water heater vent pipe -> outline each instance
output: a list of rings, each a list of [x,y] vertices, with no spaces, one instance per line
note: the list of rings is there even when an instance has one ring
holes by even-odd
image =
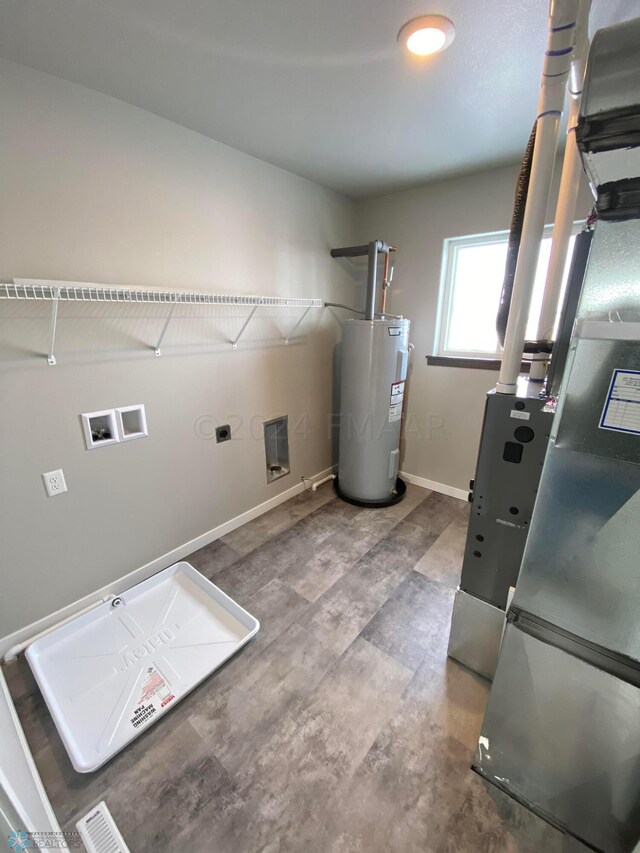
[[[368,248],[368,266],[367,287],[365,307],[365,320],[373,320],[375,316],[376,295],[377,287],[377,275],[378,253],[382,251],[388,251],[388,246],[382,241],[376,240],[370,242]]]
[[[541,244],[557,146],[559,127],[573,50],[578,6],[578,0],[551,0],[548,35],[537,114],[537,125],[530,184],[523,226],[522,239],[519,252],[499,378],[496,388],[498,393],[515,394],[525,341],[526,328],[538,259]]]

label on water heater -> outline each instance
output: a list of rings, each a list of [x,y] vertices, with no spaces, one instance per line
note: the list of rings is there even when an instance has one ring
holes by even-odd
[[[405,381],[394,383],[391,386],[389,413],[389,422],[397,421],[401,419],[402,413]]]

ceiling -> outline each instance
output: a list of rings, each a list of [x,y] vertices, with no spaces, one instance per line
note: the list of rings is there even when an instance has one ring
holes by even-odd
[[[354,197],[365,197],[520,159],[534,115],[546,36],[547,0],[314,0],[0,0],[0,56],[91,88],[150,111],[241,150]],[[403,22],[423,13],[443,13],[455,21],[456,36],[451,48],[422,65],[411,61],[397,48],[396,35]],[[592,0],[592,29],[640,15],[640,0]]]

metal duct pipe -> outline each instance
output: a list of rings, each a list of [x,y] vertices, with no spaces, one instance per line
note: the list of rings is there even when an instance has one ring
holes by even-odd
[[[577,0],[551,0],[548,37],[537,114],[537,124],[530,185],[524,220],[522,240],[519,251],[501,366],[496,392],[506,394],[515,394],[525,341],[526,328],[550,188],[557,145],[559,127],[574,41],[577,10]]]
[[[330,254],[332,258],[347,257],[355,257],[367,255],[369,246],[369,244],[365,244],[363,245],[331,249]]]
[[[570,103],[566,145],[553,229],[551,250],[542,303],[535,339],[550,341],[553,333],[571,235],[582,170],[582,165],[575,134],[579,113],[589,42],[587,29],[591,0],[579,0],[578,14],[575,31],[575,44],[572,58],[569,83]],[[539,381],[543,380],[548,366],[548,357],[541,353],[532,356],[530,378]]]
[[[589,229],[581,232],[576,238],[558,330],[549,367],[546,376],[546,394],[553,397],[557,397],[560,389],[560,385],[569,353],[571,335],[577,311],[591,246],[593,231]]]
[[[332,249],[330,251],[330,256],[334,258],[345,257],[352,257],[367,256],[368,254],[371,243],[366,244]],[[379,244],[378,252],[383,252],[396,251],[396,247],[390,246],[383,240],[373,241]]]
[[[368,264],[367,287],[365,306],[365,320],[373,320],[375,316],[376,293],[377,287],[377,266],[378,252],[384,251],[388,251],[388,246],[382,241],[376,240],[370,242],[368,248]]]

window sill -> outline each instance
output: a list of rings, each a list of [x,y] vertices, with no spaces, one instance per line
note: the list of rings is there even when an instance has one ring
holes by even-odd
[[[501,359],[484,358],[462,357],[427,355],[426,357],[428,366],[440,366],[473,369],[490,370],[499,371],[501,364]],[[521,367],[521,372],[529,373],[530,362],[522,362]]]

